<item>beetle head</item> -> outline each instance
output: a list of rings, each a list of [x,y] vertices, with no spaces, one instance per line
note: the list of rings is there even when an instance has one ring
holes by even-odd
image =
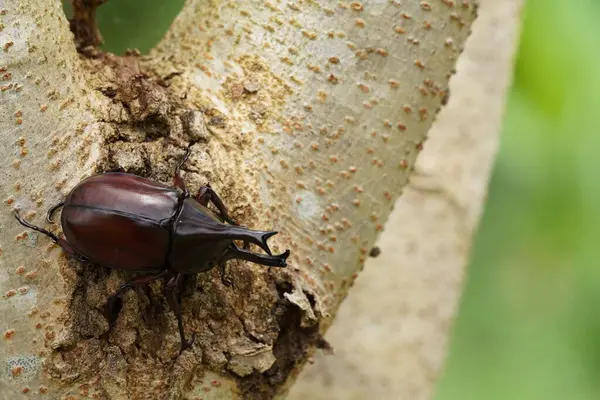
[[[268,239],[275,235],[276,231],[258,231],[235,225],[225,224],[218,220],[191,201],[187,198],[173,226],[173,238],[169,262],[176,269],[180,271],[200,272],[210,269],[214,264],[232,259],[241,259],[263,265],[279,267],[285,267],[290,251],[274,256],[268,245]],[[256,253],[249,250],[246,245],[250,243],[255,244],[267,254]],[[239,248],[234,242],[244,242],[244,248]]]

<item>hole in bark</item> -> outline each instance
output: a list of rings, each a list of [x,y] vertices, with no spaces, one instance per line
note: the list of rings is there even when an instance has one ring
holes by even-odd
[[[137,49],[145,54],[160,41],[183,6],[185,0],[146,0],[142,2],[138,0],[63,0],[65,13],[71,24],[71,29],[74,33],[77,47],[80,50],[90,46],[99,47],[103,50],[121,55],[128,49]]]
[[[270,369],[261,374],[257,372],[239,380],[239,386],[242,398],[250,400],[263,400],[272,399],[291,374],[295,372],[296,368],[306,360],[312,346],[329,349],[330,347],[320,334],[318,326],[307,328],[301,328],[302,311],[297,307],[282,300],[274,314],[278,315],[279,335],[274,344],[273,350],[276,360]],[[292,291],[292,285],[288,282],[279,282],[276,287],[281,299],[283,299],[283,293]],[[309,301],[314,301],[314,297],[310,294]]]

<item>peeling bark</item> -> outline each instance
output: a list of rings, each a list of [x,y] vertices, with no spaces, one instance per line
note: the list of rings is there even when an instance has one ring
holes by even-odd
[[[271,398],[284,392],[315,347],[327,347],[321,336],[330,324],[405,184],[433,120],[448,96],[447,85],[477,9],[472,1],[343,3],[293,2],[244,2],[189,0],[163,41],[147,57],[132,53],[120,58],[91,49],[79,54],[58,0],[7,0],[0,21],[1,66],[8,82],[0,94],[1,155],[6,165],[0,172],[1,194],[6,210],[0,217],[0,282],[6,334],[0,352],[6,366],[0,389],[15,398],[23,391],[44,393],[54,398],[82,395],[104,398]],[[279,230],[273,251],[291,248],[290,266],[284,270],[270,270],[237,262],[230,267],[234,288],[223,287],[215,270],[188,280],[181,300],[187,330],[197,334],[196,346],[178,356],[177,324],[160,293],[161,283],[125,295],[116,327],[110,333],[101,312],[106,299],[128,276],[122,272],[68,260],[46,239],[17,225],[11,212],[14,207],[40,226],[44,212],[84,177],[116,167],[167,183],[186,148],[192,144],[192,153],[183,175],[192,191],[209,182],[226,202],[233,217],[245,226]],[[58,234],[58,225],[47,226]]]

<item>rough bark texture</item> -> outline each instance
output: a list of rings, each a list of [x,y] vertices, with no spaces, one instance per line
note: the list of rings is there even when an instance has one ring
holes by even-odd
[[[504,107],[504,98],[511,81],[514,55],[517,47],[522,0],[482,0],[479,15],[450,85],[452,97],[432,127],[427,145],[416,164],[417,170],[428,176],[411,176],[411,182],[386,223],[384,232],[378,241],[382,254],[377,258],[368,260],[364,270],[342,306],[326,336],[335,350],[335,356],[316,354],[314,364],[306,367],[291,392],[289,399],[397,399],[426,400],[432,398],[435,385],[443,366],[450,331],[462,290],[472,237],[485,201],[487,183],[497,147]]]
[[[403,188],[436,114],[448,97],[447,84],[477,11],[473,1],[398,2],[386,1],[335,3],[308,1],[189,1],[163,41],[148,57],[133,53],[121,58],[88,49],[80,56],[58,0],[7,0],[0,4],[0,67],[3,75],[0,96],[0,154],[5,165],[0,171],[0,195],[6,207],[0,217],[0,283],[3,339],[0,349],[4,372],[0,380],[0,392],[11,398],[34,392],[53,398],[93,396],[100,398],[270,398],[284,391],[315,347],[328,347],[321,337],[364,263],[366,255]],[[168,183],[187,146],[192,144],[192,155],[183,172],[192,191],[208,181],[225,200],[233,216],[246,226],[280,230],[274,250],[292,249],[290,268],[273,271],[240,263],[230,267],[234,288],[223,287],[215,270],[187,281],[182,299],[186,330],[198,333],[195,347],[179,355],[176,322],[161,295],[160,284],[126,295],[117,325],[105,339],[108,328],[101,311],[108,295],[129,277],[125,273],[68,260],[43,236],[21,229],[11,213],[16,206],[32,222],[43,225],[43,212],[85,176],[119,166],[132,172]]]

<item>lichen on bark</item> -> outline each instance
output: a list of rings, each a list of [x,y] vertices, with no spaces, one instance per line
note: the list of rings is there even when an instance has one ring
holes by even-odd
[[[9,1],[0,18],[4,51],[0,66],[10,82],[1,97],[2,157],[8,165],[0,171],[1,192],[6,211],[1,217],[0,285],[6,294],[1,303],[14,334],[3,343],[2,357],[19,366],[31,357],[36,361],[22,373],[10,372],[0,380],[10,394],[27,389],[57,397],[81,393],[109,398],[181,398],[235,396],[246,398],[270,398],[283,392],[316,346],[326,346],[321,337],[362,266],[368,252],[404,185],[429,128],[447,95],[447,84],[477,9],[473,2],[358,2],[329,4],[312,1],[261,2],[189,1],[162,42],[146,57],[133,52],[120,57],[88,48],[79,55],[58,1]],[[179,355],[176,323],[160,293],[160,283],[126,295],[116,327],[110,333],[100,311],[108,295],[128,277],[121,272],[67,260],[47,239],[23,230],[13,219],[10,208],[18,207],[28,219],[40,224],[45,209],[61,198],[83,177],[117,167],[167,183],[189,145],[193,153],[184,167],[184,178],[193,192],[208,181],[228,204],[233,217],[246,226],[278,229],[274,250],[293,249],[287,270],[270,270],[241,263],[231,263],[232,289],[222,286],[215,270],[188,280],[182,299],[186,329],[198,335],[194,348]],[[27,289],[19,290],[27,279],[17,269],[37,272]],[[44,35],[36,34],[34,26],[44,30]]]

